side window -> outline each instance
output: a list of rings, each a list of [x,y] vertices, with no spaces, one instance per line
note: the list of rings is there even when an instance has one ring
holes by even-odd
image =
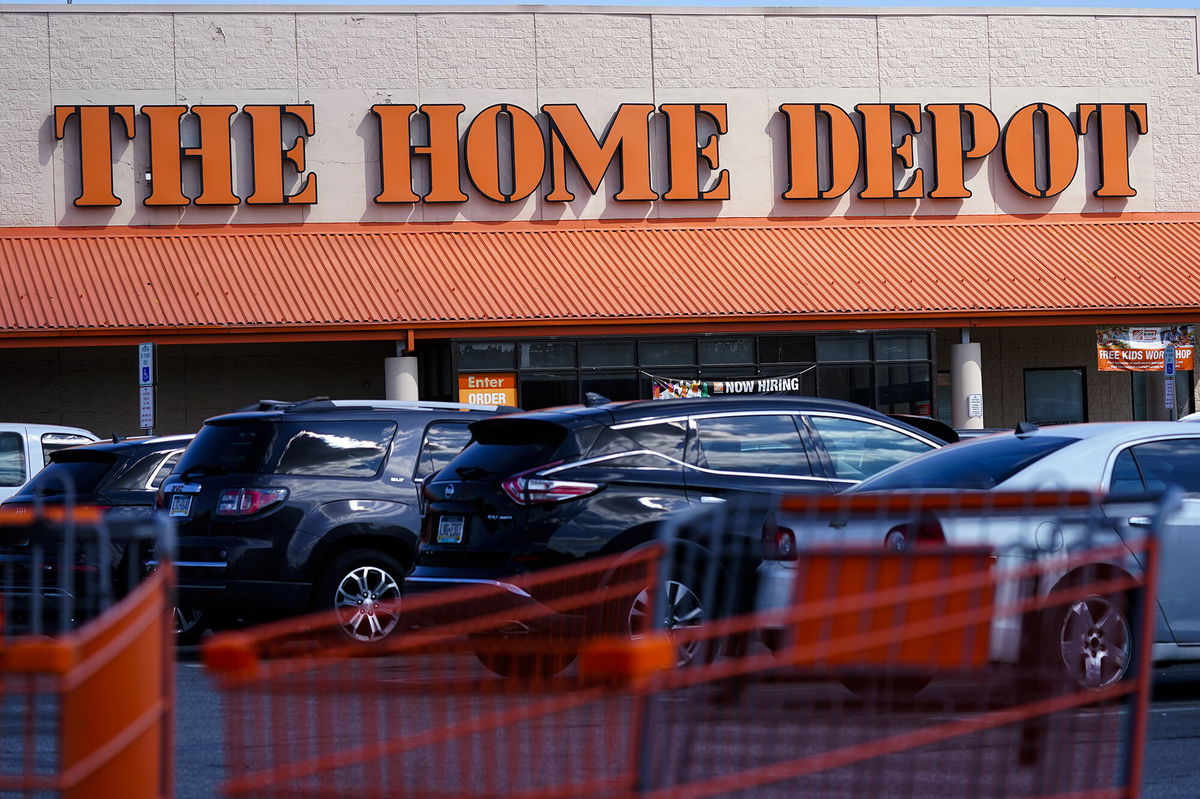
[[[680,421],[643,424],[618,430],[606,427],[587,456],[591,458],[607,454],[614,454],[636,450],[648,450],[682,462],[686,435],[686,424]],[[656,466],[661,467],[667,464],[661,459],[653,459]]]
[[[181,457],[183,450],[179,450],[171,453],[163,462],[155,473],[151,480],[150,486],[153,490],[159,488],[165,479],[171,473]]]
[[[92,443],[92,440],[83,436],[65,433],[48,433],[41,436],[41,443],[44,459],[43,466],[50,464],[50,455],[54,452],[69,447]]]
[[[813,473],[793,415],[748,415],[697,419],[699,464],[713,470],[749,473],[806,476]]]
[[[1200,493],[1200,439],[1176,439],[1151,442],[1130,448],[1143,477],[1146,489],[1152,491],[1160,490],[1169,485],[1179,485],[1186,493]]]
[[[472,437],[466,423],[454,423],[438,422],[429,426],[419,454],[416,477],[420,478],[442,469],[464,448]]]
[[[282,446],[274,473],[309,476],[364,478],[374,476],[380,469],[396,429],[396,423],[369,421],[348,421],[342,422],[282,424],[278,428]]]
[[[9,432],[0,433],[0,486],[9,487],[21,486],[25,481],[25,456],[23,444],[23,436],[17,433]]]
[[[1115,462],[1109,489],[1111,495],[1143,493],[1146,489],[1141,473],[1133,456],[1132,449],[1128,448],[1121,451]]]
[[[159,452],[154,452],[143,457],[111,482],[108,489],[117,490],[145,490],[152,475],[156,473],[165,453]]]
[[[814,415],[809,417],[830,457],[834,470],[834,478],[845,480],[862,480],[900,462],[933,449],[933,445],[892,429],[868,421],[838,417]]]

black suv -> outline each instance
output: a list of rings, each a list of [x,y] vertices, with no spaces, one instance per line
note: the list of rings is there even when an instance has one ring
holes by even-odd
[[[205,615],[203,626],[219,627],[236,620],[256,621],[327,608],[342,611],[342,631],[353,640],[373,642],[390,634],[398,622],[398,611],[383,603],[400,598],[399,584],[414,561],[419,525],[418,488],[420,481],[446,464],[469,441],[468,423],[511,409],[451,403],[316,399],[297,403],[265,401],[249,409],[208,419],[161,489],[159,502],[178,523],[179,605]]]
[[[191,434],[167,437],[119,439],[60,449],[50,453],[47,465],[2,505],[5,510],[33,512],[36,506],[61,505],[65,503],[102,509],[113,520],[129,515],[143,515],[154,508],[157,489],[175,465],[191,439]]]
[[[406,579],[406,592],[417,592],[449,585],[490,583],[517,595],[529,595],[510,581],[526,572],[633,549],[653,539],[657,525],[671,513],[701,503],[722,502],[742,492],[838,492],[898,462],[941,446],[945,440],[855,403],[802,397],[752,397],[661,400],[550,409],[472,423],[473,442],[424,486],[427,505],[416,568]],[[696,603],[688,601],[689,623],[695,623]]]
[[[104,602],[121,595],[140,578],[146,561],[151,557],[151,541],[143,537],[155,505],[157,491],[193,436],[121,439],[59,449],[50,453],[47,465],[0,507],[14,518],[33,518],[53,509],[93,510],[101,512],[106,525],[102,535],[86,523],[81,525],[67,559],[73,572],[72,600],[77,621],[100,609],[101,593],[110,591]],[[54,589],[64,584],[63,576],[54,574],[63,556],[60,540],[31,541],[23,537],[0,539],[0,570],[6,583],[42,586],[47,608],[57,607],[62,594]],[[28,565],[39,548],[44,565],[40,580],[29,573]],[[109,573],[100,570],[103,563],[108,563]],[[138,537],[122,534],[141,531]]]

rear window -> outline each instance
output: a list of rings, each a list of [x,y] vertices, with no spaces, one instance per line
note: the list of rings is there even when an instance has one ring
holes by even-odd
[[[255,422],[232,424],[206,424],[184,453],[175,471],[180,474],[276,474],[335,477],[369,477],[377,474],[387,455],[396,427],[394,422],[382,420],[319,422]]]
[[[245,422],[233,424],[205,424],[187,449],[177,465],[176,474],[247,474],[260,473],[276,426],[268,422]]]
[[[40,438],[44,457],[44,465],[49,464],[53,453],[66,448],[93,443],[93,439],[75,434],[63,433],[47,433]]]
[[[476,422],[470,426],[474,441],[448,464],[444,473],[448,479],[478,480],[496,476],[504,477],[566,458],[568,451],[573,455],[579,450],[569,439],[569,430],[559,425],[542,420],[499,419]]]
[[[116,457],[108,453],[87,453],[87,458],[73,457],[68,459],[60,455],[35,475],[23,491],[21,495],[58,496],[69,490],[79,494],[93,494],[103,482],[116,463]]]
[[[987,490],[996,486],[1046,456],[1078,440],[1073,438],[1042,436],[1021,438],[1011,434],[981,440],[977,443],[948,446],[860,484],[857,490],[943,489]]]

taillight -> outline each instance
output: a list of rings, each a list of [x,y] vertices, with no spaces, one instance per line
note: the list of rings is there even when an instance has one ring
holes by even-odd
[[[599,490],[603,486],[595,483],[558,480],[546,477],[528,476],[537,471],[548,467],[541,466],[534,469],[516,474],[502,482],[501,487],[514,502],[524,505],[557,503],[587,496]]]
[[[794,561],[798,560],[798,550],[795,533],[791,528],[779,525],[770,519],[763,527],[763,560]]]
[[[214,516],[245,516],[254,514],[282,501],[288,496],[288,490],[283,488],[269,489],[245,488],[241,489],[225,489],[220,492]]]

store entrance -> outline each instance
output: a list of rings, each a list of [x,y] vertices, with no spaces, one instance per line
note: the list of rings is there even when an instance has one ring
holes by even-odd
[[[581,403],[589,392],[617,401],[676,396],[708,396],[767,393],[796,394],[848,400],[888,413],[933,414],[933,333],[929,331],[842,332],[728,336],[724,335],[602,338],[556,338],[452,342],[454,385],[476,385],[484,376],[515,386],[517,404],[525,410]]]

